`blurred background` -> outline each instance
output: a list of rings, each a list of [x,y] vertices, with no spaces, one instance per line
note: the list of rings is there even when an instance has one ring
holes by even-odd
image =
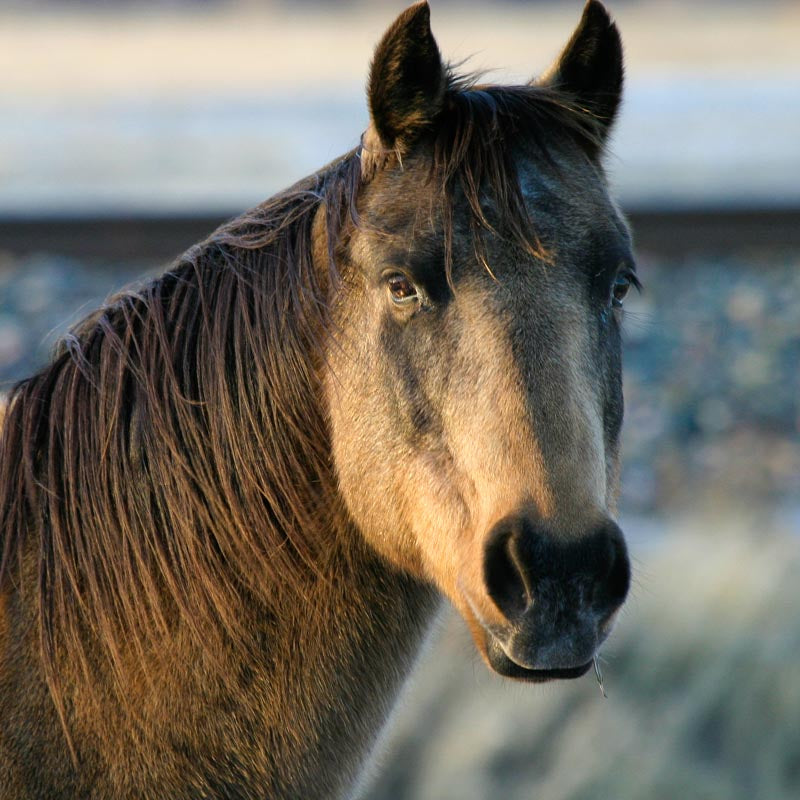
[[[800,798],[800,248],[800,2],[608,0],[626,45],[628,82],[625,103],[609,159],[610,175],[634,228],[644,292],[626,302],[626,419],[620,515],[635,562],[635,585],[620,624],[602,654],[606,699],[591,676],[569,684],[522,687],[492,676],[478,658],[461,621],[444,613],[363,792],[376,800],[513,798],[551,800]],[[58,336],[114,289],[158,269],[217,225],[355,145],[367,121],[363,87],[372,47],[405,2],[267,2],[0,1],[0,393],[44,361]],[[431,2],[434,31],[446,57],[485,69],[498,81],[521,81],[545,70],[573,31],[582,2]]]

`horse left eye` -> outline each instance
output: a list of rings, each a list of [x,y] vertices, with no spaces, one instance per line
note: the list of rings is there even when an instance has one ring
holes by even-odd
[[[391,298],[396,304],[403,305],[413,302],[418,298],[418,294],[416,286],[404,275],[400,273],[396,273],[389,276],[387,281],[389,291]]]
[[[621,308],[624,300],[632,284],[631,276],[625,272],[617,276],[612,287],[612,304],[614,307]]]

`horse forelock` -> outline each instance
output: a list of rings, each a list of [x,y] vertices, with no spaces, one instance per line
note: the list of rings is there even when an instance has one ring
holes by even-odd
[[[476,259],[490,272],[484,244],[486,234],[498,234],[533,257],[547,261],[550,256],[537,234],[535,221],[530,218],[525,203],[515,160],[516,149],[521,143],[531,146],[543,162],[558,170],[554,145],[567,137],[577,145],[574,150],[582,160],[598,162],[586,150],[602,152],[604,145],[603,121],[578,103],[570,93],[553,86],[534,83],[515,86],[483,85],[480,72],[459,75],[450,67],[442,110],[420,136],[428,141],[432,156],[428,173],[429,199],[441,213],[444,241],[445,268],[450,281],[453,262],[452,247],[455,234],[454,210],[464,202]],[[362,163],[362,177],[367,183],[389,166],[404,169],[403,152],[383,149],[376,132],[370,128],[364,135],[359,153]]]

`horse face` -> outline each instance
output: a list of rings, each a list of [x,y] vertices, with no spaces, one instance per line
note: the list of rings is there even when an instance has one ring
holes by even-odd
[[[592,144],[551,130],[545,157],[541,138],[518,134],[510,141],[510,173],[544,248],[538,257],[502,233],[508,228],[497,194],[478,188],[485,235],[476,249],[475,210],[464,187],[449,196],[452,207],[445,210],[432,173],[437,123],[447,112],[435,104],[452,102],[432,66],[442,67],[427,22],[427,6],[414,6],[393,25],[376,53],[370,97],[373,120],[366,144],[397,154],[371,166],[359,199],[361,221],[342,254],[343,283],[334,305],[335,334],[328,352],[326,381],[335,463],[348,510],[368,542],[394,564],[438,585],[464,616],[485,659],[500,674],[531,681],[580,675],[588,668],[629,588],[629,564],[622,534],[612,517],[616,489],[618,443],[622,414],[620,339],[621,300],[634,277],[628,232],[609,198]],[[591,44],[604,54],[619,38],[599,4],[590,3],[576,34],[548,80],[567,80],[576,47],[584,59]],[[420,74],[426,85],[392,95],[392,82],[399,70],[403,81]],[[405,124],[396,106],[417,98]],[[418,69],[401,68],[404,58],[411,58]],[[600,74],[590,69],[590,91]]]

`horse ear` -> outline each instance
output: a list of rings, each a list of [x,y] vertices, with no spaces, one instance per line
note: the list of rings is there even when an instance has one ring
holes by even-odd
[[[624,74],[622,44],[618,30],[605,7],[597,0],[588,0],[579,24],[559,58],[537,83],[555,87],[572,95],[580,106],[587,109],[596,119],[601,141],[605,139],[614,121],[621,101]]]
[[[368,97],[372,126],[383,147],[401,152],[421,130],[430,125],[442,107],[447,81],[447,74],[436,42],[430,28],[430,10],[427,2],[419,2],[405,10],[386,32],[376,49],[370,71],[368,86]]]

